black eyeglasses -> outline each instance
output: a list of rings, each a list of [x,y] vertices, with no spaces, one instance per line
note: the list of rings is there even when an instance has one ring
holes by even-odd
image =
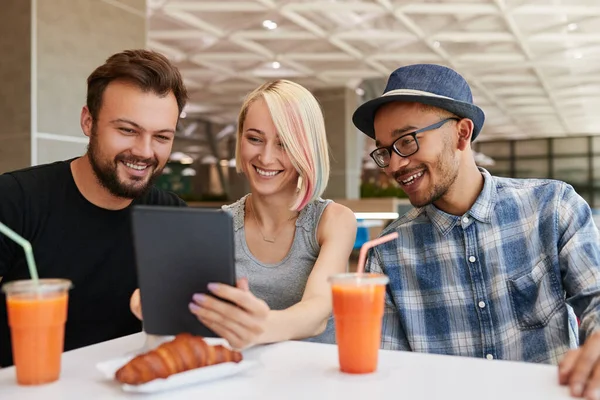
[[[461,119],[452,117],[442,120],[436,123],[400,137],[393,142],[391,146],[378,148],[369,154],[375,162],[380,168],[384,168],[388,166],[392,155],[392,151],[402,157],[407,157],[416,153],[419,149],[419,144],[416,135],[423,132],[439,129],[441,127],[450,120],[458,121]]]

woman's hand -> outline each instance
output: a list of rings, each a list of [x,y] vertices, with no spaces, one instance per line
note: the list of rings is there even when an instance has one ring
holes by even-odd
[[[228,341],[233,348],[240,350],[250,347],[260,342],[260,337],[264,332],[270,310],[268,306],[264,301],[257,298],[249,291],[247,279],[239,279],[236,287],[217,283],[208,284],[208,289],[214,296],[202,294],[195,294],[189,306],[190,311],[207,327],[220,336]],[[226,300],[234,304],[223,301]]]
[[[142,320],[142,312],[140,296],[140,290],[138,287],[133,293],[130,299],[130,309],[133,314],[140,320]]]

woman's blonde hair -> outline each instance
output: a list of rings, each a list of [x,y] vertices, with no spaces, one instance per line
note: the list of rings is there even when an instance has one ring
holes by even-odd
[[[328,148],[324,120],[321,108],[315,97],[305,87],[285,79],[266,83],[251,92],[246,98],[239,113],[237,134],[236,153],[236,168],[238,172],[242,172],[240,154],[243,125],[250,105],[258,99],[263,99],[267,105],[280,140],[286,150],[292,164],[299,175],[299,186],[297,195],[291,207],[295,211],[300,211],[310,202],[320,197],[323,193],[328,183],[330,168]]]

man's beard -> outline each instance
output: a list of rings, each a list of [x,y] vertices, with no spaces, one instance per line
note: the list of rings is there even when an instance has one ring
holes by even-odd
[[[458,177],[459,163],[455,157],[450,147],[451,143],[445,143],[445,147],[441,154],[439,154],[435,163],[433,166],[433,170],[441,180],[433,186],[427,196],[421,200],[419,199],[409,199],[412,205],[417,208],[424,207],[441,199],[447,193]],[[431,169],[423,165],[413,169],[415,171],[426,170],[430,179],[432,178]],[[394,177],[398,182],[398,177],[405,175],[408,171],[398,171],[394,173]]]
[[[88,156],[93,170],[99,183],[113,195],[120,198],[135,199],[145,194],[150,188],[162,173],[163,168],[157,168],[159,162],[155,159],[142,159],[129,155],[124,152],[117,155],[114,160],[110,161],[103,158],[99,150],[95,129],[92,129],[88,149]],[[118,164],[122,162],[127,162],[134,163],[138,162],[147,164],[149,168],[155,168],[155,170],[149,178],[140,178],[129,184],[121,181],[118,175]],[[144,184],[143,179],[148,179]]]

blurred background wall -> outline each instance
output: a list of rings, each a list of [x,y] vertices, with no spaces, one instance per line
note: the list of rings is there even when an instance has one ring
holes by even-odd
[[[0,80],[2,84],[2,94],[0,102],[0,167],[1,172],[78,156],[85,152],[87,139],[81,132],[79,121],[81,109],[85,102],[87,76],[110,55],[127,48],[145,48],[147,35],[146,0],[128,0],[124,2],[92,0],[7,0],[2,2],[3,17],[0,26],[0,53],[2,57],[0,64]]]

